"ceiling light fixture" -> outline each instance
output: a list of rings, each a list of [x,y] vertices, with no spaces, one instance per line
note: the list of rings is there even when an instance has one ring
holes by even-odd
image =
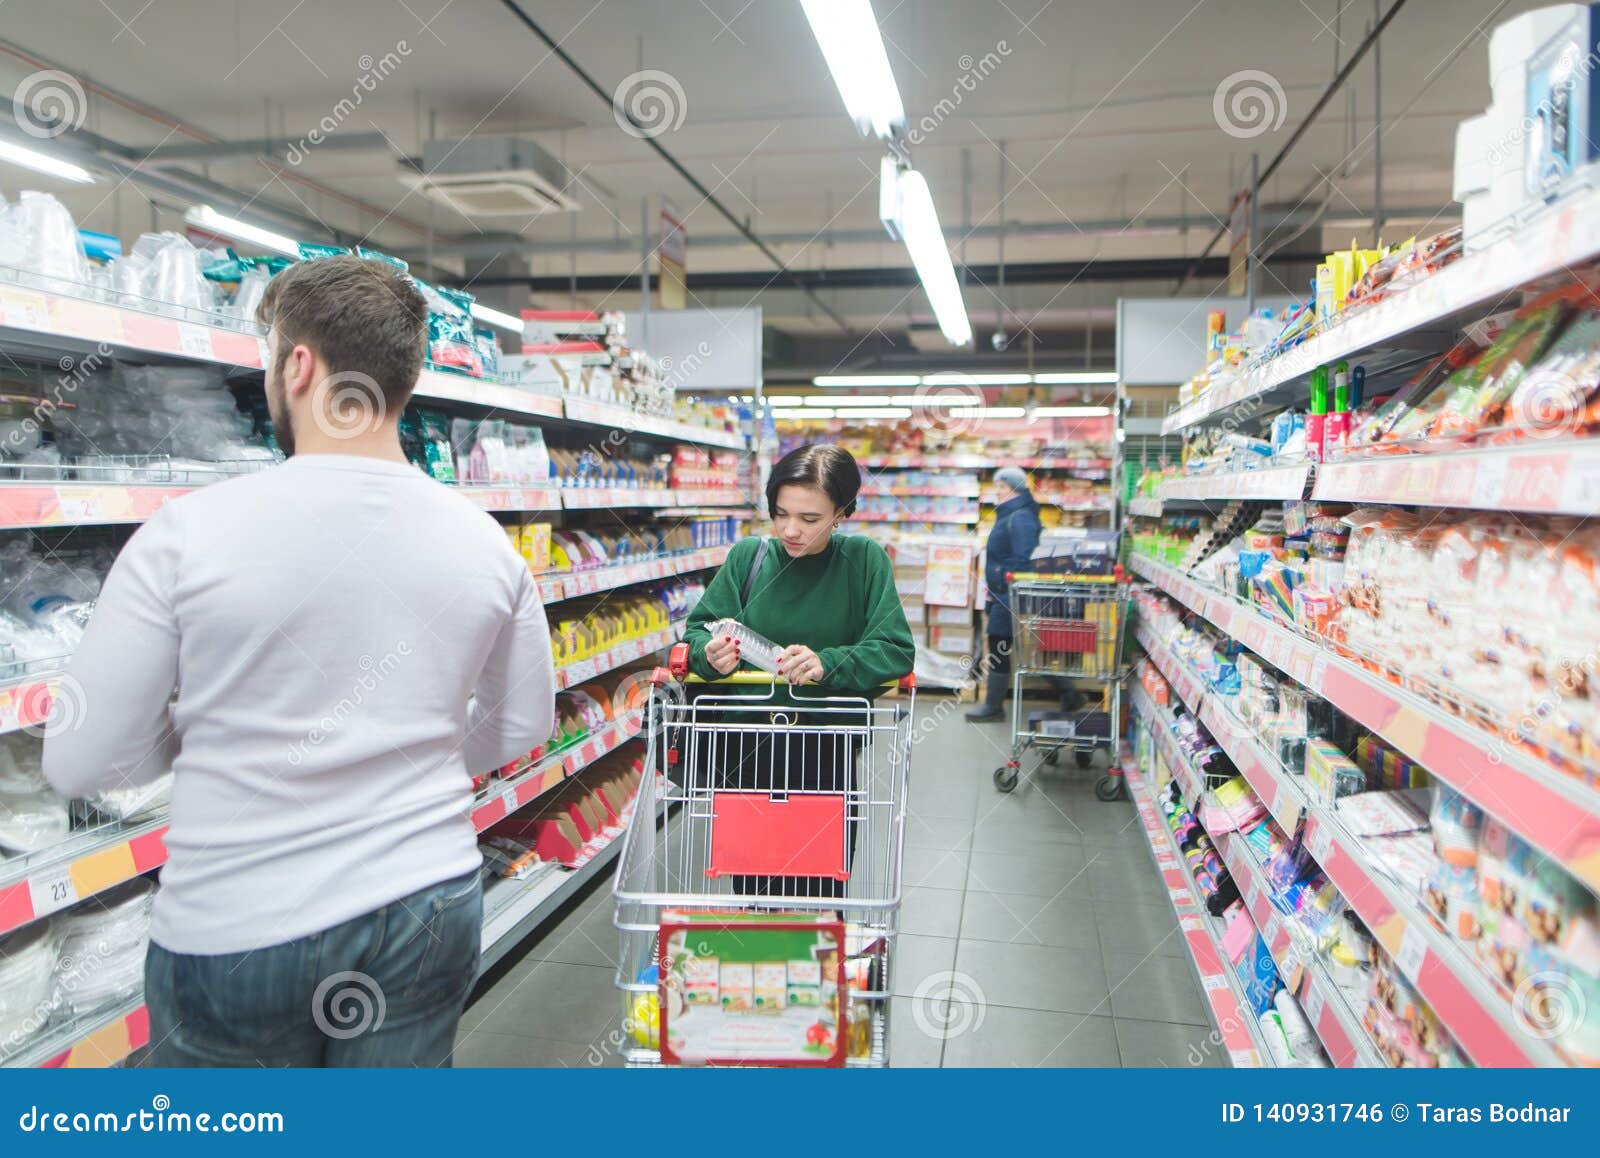
[[[901,419],[910,417],[911,411],[908,407],[889,407],[887,408],[854,408],[838,412],[837,416],[846,419]]]
[[[774,420],[817,420],[830,419],[834,417],[834,411],[827,409],[786,408],[773,408],[771,412]]]
[[[207,205],[196,205],[185,212],[185,223],[203,231],[239,241],[288,256],[298,258],[300,254],[298,243],[288,236],[223,215]]]
[[[972,342],[972,331],[952,262],[937,216],[926,180],[915,170],[906,169],[899,172],[897,181],[900,231],[943,335],[952,345],[965,346]]]
[[[888,139],[905,126],[905,111],[888,60],[884,42],[869,0],[801,0],[803,10],[850,116],[862,133],[872,132],[881,139]]]
[[[1033,409],[1032,413],[1033,417],[1090,418],[1110,417],[1112,411],[1108,406],[1040,406]]]
[[[804,397],[804,405],[808,407],[882,407],[898,405],[905,405],[903,401],[887,395],[825,395],[809,395]]]
[[[9,141],[0,140],[0,160],[8,162],[37,172],[80,184],[92,184],[97,179],[85,168],[50,155]]]
[[[520,335],[524,332],[524,323],[521,318],[493,308],[478,302],[473,302],[471,306],[472,316],[479,320],[502,328]]]
[[[1025,416],[1027,412],[1024,407],[964,407],[950,410],[950,416],[957,418],[991,418],[998,419],[1021,418]]]
[[[921,378],[915,374],[887,375],[860,374],[858,375],[822,375],[812,378],[812,385],[821,388],[850,387],[873,387],[878,388],[901,387],[915,387],[921,382]]]
[[[1078,371],[1076,372],[1041,373],[1032,375],[1033,383],[1040,385],[1069,385],[1114,384],[1119,380],[1116,371]]]

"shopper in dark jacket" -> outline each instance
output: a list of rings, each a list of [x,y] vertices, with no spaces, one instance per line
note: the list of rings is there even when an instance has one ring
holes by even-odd
[[[996,473],[996,481],[1009,496],[997,506],[995,524],[988,537],[986,548],[985,582],[988,602],[985,667],[987,674],[985,702],[982,706],[966,714],[966,719],[975,722],[1001,719],[1011,668],[1012,618],[1008,600],[1007,573],[1025,569],[1039,542],[1041,527],[1037,503],[1029,491],[1026,474],[1017,467],[1005,467]]]

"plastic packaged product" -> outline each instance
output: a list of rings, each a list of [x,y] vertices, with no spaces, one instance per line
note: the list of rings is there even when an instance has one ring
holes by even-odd
[[[773,674],[778,674],[777,660],[784,649],[736,620],[724,618],[707,626],[708,633],[714,638],[720,636],[731,636],[739,642],[739,657],[741,661]]]
[[[170,804],[173,779],[172,773],[165,773],[151,783],[104,790],[88,798],[88,802],[99,812],[114,819],[125,822],[137,821],[149,817]]]
[[[70,829],[68,804],[47,785],[40,767],[40,743],[33,738],[21,733],[0,734],[0,850],[16,853],[32,853],[55,845],[66,839]]]
[[[26,244],[23,268],[45,277],[81,286],[87,279],[87,260],[72,215],[56,197],[26,189],[7,211]],[[72,286],[62,286],[58,289],[70,292]]]
[[[204,277],[204,268],[213,263],[184,236],[174,233],[145,233],[135,243],[132,253],[146,262],[143,295],[155,302],[183,308],[210,311],[214,309],[216,300],[212,286]]]
[[[155,886],[148,878],[136,877],[73,907],[58,919],[60,954],[54,976],[54,1002],[63,1012],[75,1015],[132,997],[141,988]]]
[[[0,938],[0,1059],[25,1046],[47,1023],[51,1012],[52,975],[57,955],[57,945],[51,922],[38,921]]]

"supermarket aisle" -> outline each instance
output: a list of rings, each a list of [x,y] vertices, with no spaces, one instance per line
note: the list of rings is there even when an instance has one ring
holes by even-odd
[[[1048,769],[1008,797],[994,792],[989,777],[1006,752],[1006,727],[968,725],[960,717],[967,706],[929,695],[919,703],[919,714],[931,724],[914,751],[906,859],[906,892],[894,991],[892,1063],[901,1066],[1174,1066],[1221,1063],[1187,951],[1130,804],[1097,802],[1090,773]],[[518,963],[481,993],[466,1015],[458,1044],[457,1065],[618,1065],[619,1003],[612,972],[616,941],[607,886],[585,896]]]

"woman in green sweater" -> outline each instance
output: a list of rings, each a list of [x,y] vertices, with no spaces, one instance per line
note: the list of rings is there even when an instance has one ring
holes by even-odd
[[[861,536],[835,536],[834,531],[853,513],[862,475],[851,454],[832,445],[813,444],[793,450],[774,466],[765,490],[774,530],[773,539],[747,538],[736,544],[690,616],[686,628],[692,672],[712,682],[742,666],[737,638],[710,636],[708,625],[725,618],[734,619],[783,648],[779,670],[789,686],[773,690],[774,706],[803,706],[807,698],[838,695],[874,699],[886,686],[913,671],[914,644],[894,582],[893,565],[881,544]],[[752,755],[721,771],[723,783],[731,788],[774,789],[772,768],[788,764],[766,744],[748,746]],[[734,880],[735,892],[765,895],[839,895],[832,881],[797,877]],[[819,767],[800,769],[804,787],[841,792],[852,777],[825,753],[829,745],[812,745],[808,750]],[[766,689],[731,686],[725,690],[767,695]],[[809,688],[796,695],[790,688]]]

